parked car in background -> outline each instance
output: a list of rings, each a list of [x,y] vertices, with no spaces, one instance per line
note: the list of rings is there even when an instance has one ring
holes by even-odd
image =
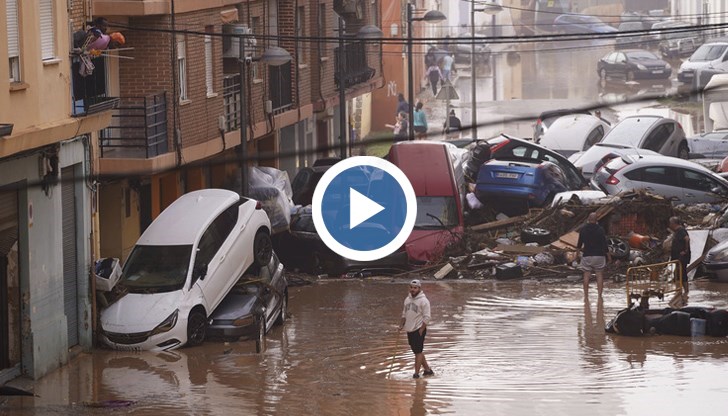
[[[291,184],[293,194],[292,199],[295,205],[310,205],[312,200],[314,190],[320,179],[327,170],[336,163],[342,159],[339,158],[323,158],[315,161],[312,167],[302,167],[296,174]]]
[[[717,41],[703,44],[691,55],[689,59],[683,62],[680,67],[678,73],[678,81],[686,83],[692,83],[697,70],[711,69],[724,71],[728,69],[728,41]]]
[[[618,77],[623,78],[628,81],[633,81],[637,79],[648,79],[652,78],[663,79],[669,78],[672,73],[672,68],[670,64],[661,59],[651,52],[640,49],[627,49],[622,51],[612,52],[606,55],[599,60],[597,64],[597,69],[600,79],[605,80],[612,77]]]
[[[236,340],[242,338],[255,340],[257,352],[261,352],[265,345],[265,336],[275,323],[282,325],[286,319],[288,303],[288,284],[284,271],[284,267],[274,253],[266,266],[260,268],[257,274],[246,274],[238,281],[230,292],[210,316],[210,323],[207,334],[211,337]]]
[[[707,169],[692,162],[668,156],[626,156],[612,159],[594,174],[591,181],[592,188],[601,190],[610,195],[614,195],[624,191],[643,190],[665,197],[677,204],[718,203],[725,202],[728,197],[728,181]]]
[[[659,40],[658,49],[662,56],[666,58],[673,58],[692,55],[701,43],[700,35],[698,31],[689,31],[687,28],[694,26],[687,22],[677,21],[666,21],[657,23],[652,26],[654,38]]]
[[[566,175],[559,166],[551,162],[541,161],[525,157],[517,158],[513,157],[487,161],[480,168],[477,179],[475,194],[480,201],[507,215],[519,215],[527,213],[529,208],[540,207],[549,204],[555,195],[571,189]]]
[[[574,109],[557,109],[555,110],[548,110],[541,113],[537,119],[533,126],[534,130],[533,137],[535,143],[539,143],[541,138],[548,130],[551,124],[560,117],[572,114],[584,114],[588,115],[591,114],[588,110]]]
[[[682,126],[673,119],[650,115],[638,115],[627,117],[615,125],[607,134],[601,142],[596,144],[586,151],[573,154],[569,159],[582,173],[587,180],[594,172],[595,166],[606,156],[612,153],[622,154],[621,151],[628,149],[646,149],[668,156],[673,156],[685,159],[689,158],[689,150]]]
[[[555,17],[553,24],[553,32],[560,34],[586,34],[609,33],[617,32],[617,29],[608,25],[596,17],[587,15],[569,14],[565,14]]]
[[[575,114],[561,117],[554,121],[539,143],[539,144],[560,154],[567,157],[574,153],[586,150],[603,139],[606,133],[610,130],[611,126],[601,118],[592,115],[580,114]]]
[[[705,270],[712,279],[721,282],[728,282],[728,240],[721,242],[709,250],[702,262]]]
[[[417,215],[414,228],[404,245],[411,263],[424,263],[440,259],[449,245],[459,243],[464,231],[464,216],[463,207],[465,187],[460,159],[456,156],[461,150],[450,144],[439,142],[416,141],[395,143],[390,149],[387,159],[403,171],[412,185],[417,199]]]
[[[690,150],[691,157],[714,158],[723,158],[728,156],[728,130],[721,130],[712,132],[700,134],[687,138],[687,142]]]
[[[456,38],[451,38],[449,48],[450,48],[450,52],[454,54],[454,64],[465,64],[469,65],[471,61],[472,51],[472,33],[466,33],[468,32],[459,34]],[[475,50],[475,60],[476,64],[484,64],[489,62],[491,53],[491,49],[486,45],[486,41],[490,41],[491,39],[490,35],[476,33],[475,36],[476,41]]]
[[[651,36],[645,29],[645,27],[641,21],[629,21],[620,23],[617,29],[620,32],[636,32],[628,34],[622,35],[615,38],[615,48],[629,49],[638,48],[649,47],[652,40]]]
[[[272,255],[269,219],[256,201],[242,197],[232,191],[220,189],[205,189],[183,195],[166,208],[147,228],[136,243],[124,265],[119,283],[126,294],[103,310],[100,317],[100,337],[105,344],[115,349],[132,350],[171,350],[185,345],[196,346],[204,341],[210,314],[215,310],[246,270],[267,266]]]

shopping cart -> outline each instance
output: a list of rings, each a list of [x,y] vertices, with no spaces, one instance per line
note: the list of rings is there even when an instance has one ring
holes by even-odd
[[[649,297],[655,297],[663,301],[665,296],[672,294],[674,295],[668,304],[675,309],[684,306],[685,300],[683,294],[682,279],[687,277],[682,276],[682,269],[678,260],[672,260],[674,261],[631,267],[627,270],[626,279],[627,307],[632,307],[633,300],[640,302],[640,306],[645,310],[649,309]]]

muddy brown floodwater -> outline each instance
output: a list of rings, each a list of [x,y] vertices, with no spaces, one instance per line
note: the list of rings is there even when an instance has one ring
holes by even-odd
[[[203,346],[166,353],[127,353],[99,350],[79,356],[71,364],[34,383],[37,398],[8,398],[0,406],[0,415],[326,415],[414,415],[437,414],[476,415],[607,415],[622,414],[651,415],[692,414],[700,410],[722,415],[728,407],[728,338],[655,336],[636,339],[605,334],[604,325],[625,303],[624,288],[608,283],[603,303],[597,302],[593,283],[591,300],[584,302],[580,283],[541,280],[465,282],[461,281],[425,282],[424,289],[432,304],[433,318],[424,350],[436,376],[412,380],[412,357],[404,336],[396,330],[408,282],[384,280],[348,281],[328,281],[308,287],[291,288],[289,321],[269,334],[266,353],[257,355],[251,341],[231,343],[207,342]],[[691,291],[691,304],[727,308],[726,285],[697,282]],[[120,404],[112,400],[134,401],[131,406],[112,409],[91,406]],[[652,307],[666,306],[653,300]]]

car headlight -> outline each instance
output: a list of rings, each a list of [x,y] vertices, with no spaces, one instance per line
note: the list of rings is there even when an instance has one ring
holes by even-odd
[[[665,68],[667,70],[668,70],[672,69],[671,65],[668,63],[666,63]]]
[[[178,317],[179,310],[177,309],[168,317],[165,320],[152,330],[150,335],[154,335],[167,332],[171,330],[176,325]]]
[[[644,71],[647,70],[646,66],[645,66],[641,64],[637,64],[637,68],[640,70]]]

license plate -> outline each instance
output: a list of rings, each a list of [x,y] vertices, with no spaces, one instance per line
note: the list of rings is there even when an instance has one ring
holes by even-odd
[[[141,350],[141,348],[137,346],[124,346],[117,344],[114,347],[114,349],[121,351],[136,352],[140,352]]]
[[[509,173],[501,172],[497,172],[495,176],[497,177],[495,178],[515,179],[518,179],[519,175],[520,174],[514,173]]]
[[[654,70],[653,69],[652,74],[661,74],[665,71],[661,70]]]

